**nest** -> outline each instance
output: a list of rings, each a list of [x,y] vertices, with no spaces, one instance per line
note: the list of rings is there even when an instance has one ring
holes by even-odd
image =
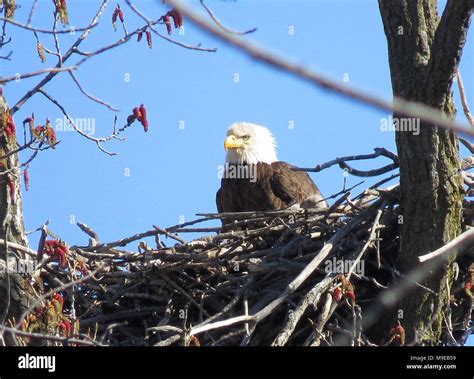
[[[91,237],[89,246],[70,247],[65,268],[52,256],[45,260],[33,287],[37,299],[19,319],[12,322],[10,331],[17,329],[16,342],[20,344],[37,344],[46,339],[47,344],[80,345],[139,345],[156,346],[179,345],[301,345],[305,346],[403,344],[403,335],[397,328],[379,327],[386,311],[380,304],[380,295],[402,276],[394,267],[399,250],[398,186],[386,189],[370,188],[351,201],[347,190],[328,210],[310,209],[291,209],[279,211],[214,214],[203,214],[199,219],[164,230],[156,227],[149,231],[111,243],[100,243],[95,232],[82,223],[78,225]],[[230,226],[209,228],[195,227],[199,223],[223,218],[234,220]],[[457,302],[462,309],[453,324],[461,331],[466,331],[466,303]],[[214,234],[186,242],[178,236],[186,232]],[[139,248],[137,252],[124,251],[123,247],[136,242]],[[48,307],[58,312],[46,316],[37,309]],[[174,246],[165,246],[159,236],[175,240]],[[151,247],[142,240],[155,236],[156,247]],[[65,328],[65,322],[76,326]]]

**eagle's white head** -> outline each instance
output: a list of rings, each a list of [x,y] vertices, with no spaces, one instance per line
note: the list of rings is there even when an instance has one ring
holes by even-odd
[[[224,145],[227,152],[226,162],[233,164],[256,164],[260,162],[270,164],[277,161],[276,150],[276,142],[271,132],[265,127],[250,123],[242,122],[232,124],[229,128]]]

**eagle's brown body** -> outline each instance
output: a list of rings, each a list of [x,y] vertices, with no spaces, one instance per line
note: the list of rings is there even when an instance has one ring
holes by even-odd
[[[223,178],[221,181],[221,187],[216,195],[217,208],[220,213],[225,212],[233,212],[256,211],[279,210],[284,209],[292,205],[297,204],[306,208],[327,208],[327,204],[318,188],[306,172],[293,170],[294,166],[284,162],[278,161],[269,164],[260,162],[256,164],[256,178],[250,179]]]

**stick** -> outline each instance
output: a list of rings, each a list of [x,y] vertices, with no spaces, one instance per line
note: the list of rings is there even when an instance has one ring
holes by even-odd
[[[459,251],[471,246],[474,245],[474,228],[470,228],[455,238],[445,245],[438,249],[432,252],[418,257],[419,262],[422,263],[437,257]]]

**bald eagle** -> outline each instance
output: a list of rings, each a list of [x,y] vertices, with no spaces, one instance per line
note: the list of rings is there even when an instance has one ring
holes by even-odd
[[[219,212],[234,212],[280,210],[296,205],[306,208],[328,208],[327,204],[318,188],[306,172],[294,170],[291,164],[277,160],[276,151],[276,142],[271,132],[265,127],[249,123],[234,123],[228,130],[224,145],[227,152],[225,165],[222,170],[221,186],[216,195],[217,208]]]

